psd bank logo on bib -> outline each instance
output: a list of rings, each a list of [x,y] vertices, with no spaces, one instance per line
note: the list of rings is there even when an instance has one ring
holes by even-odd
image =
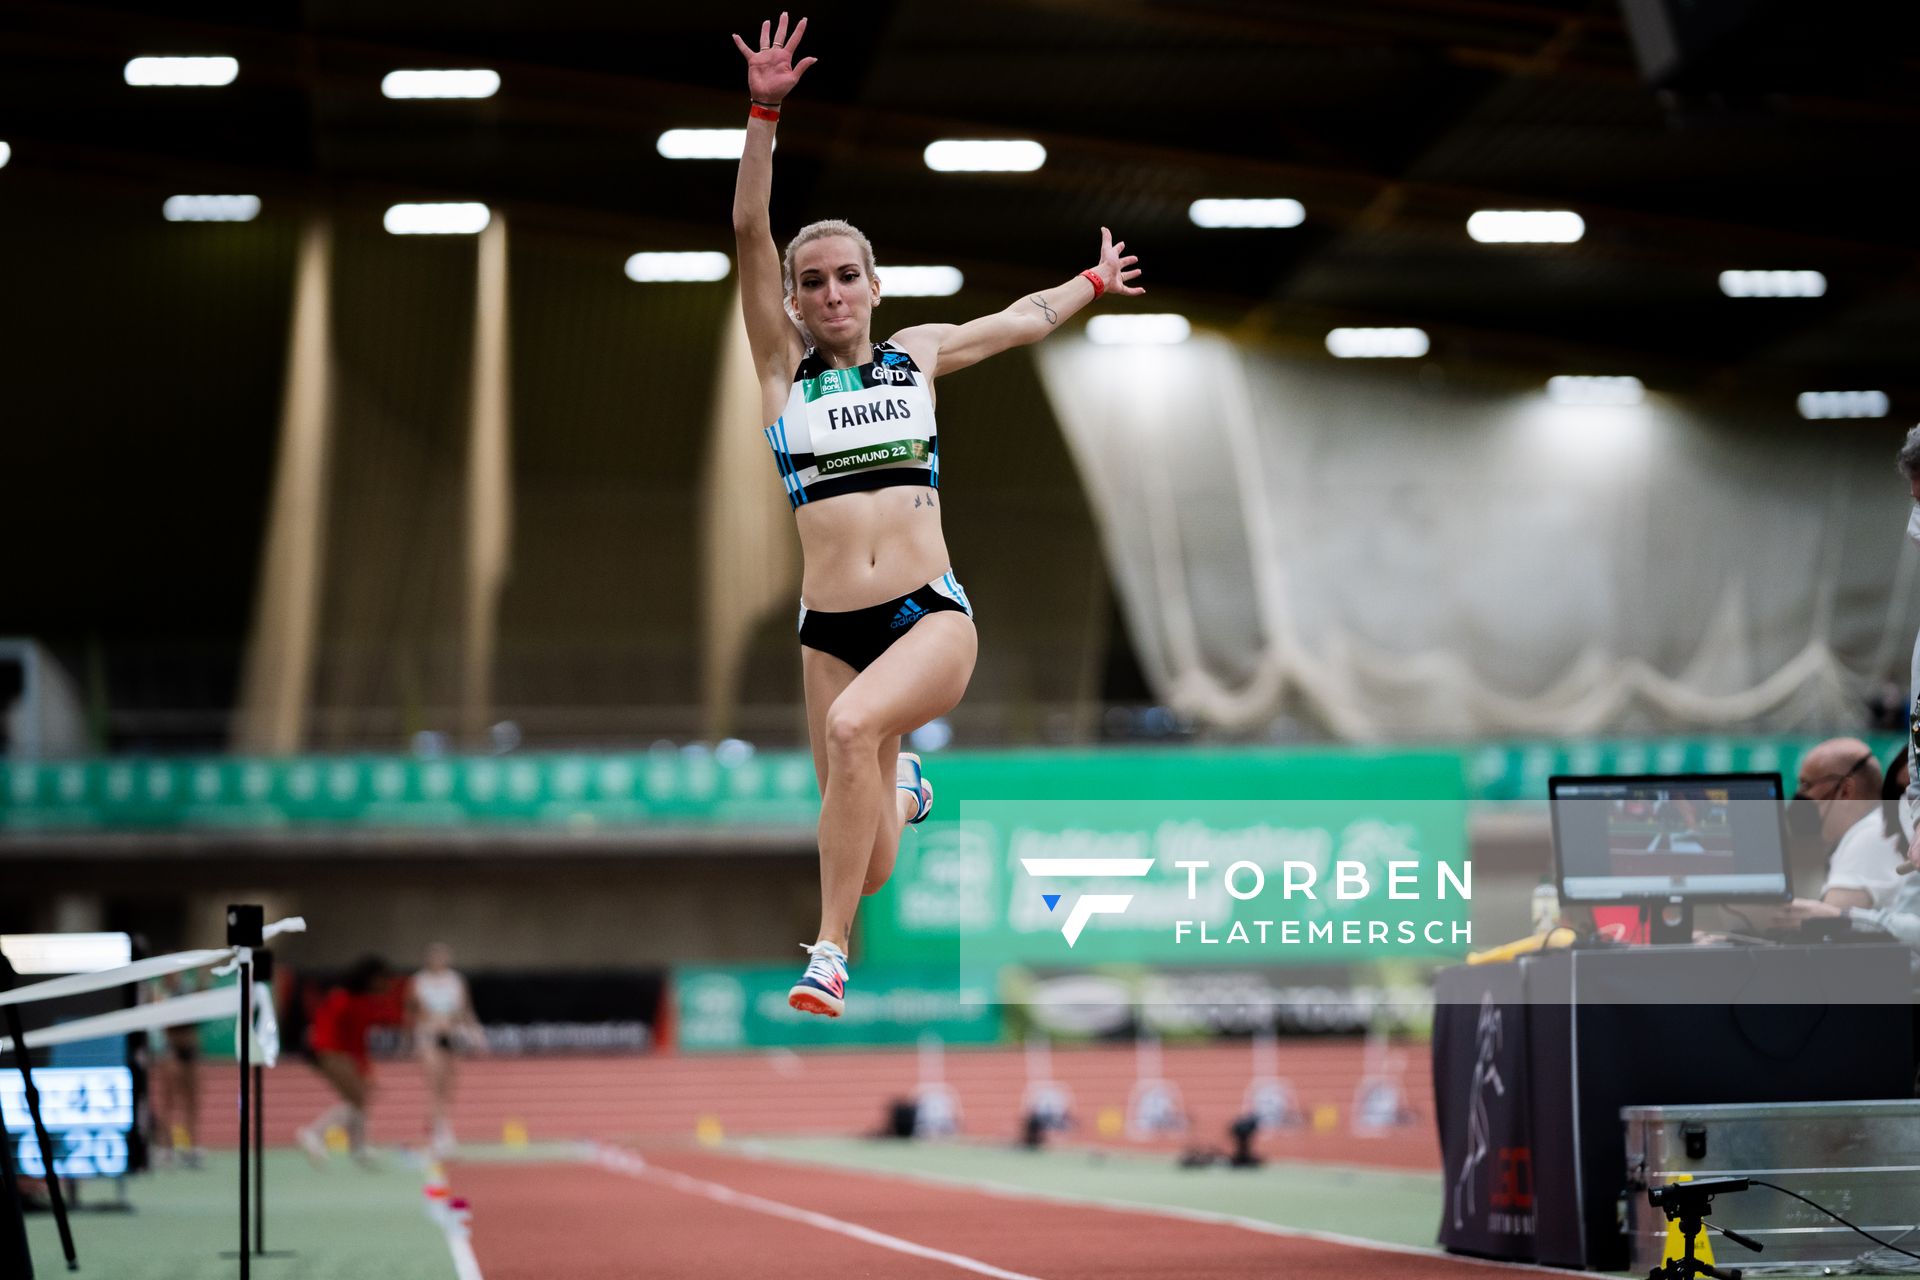
[[[1130,877],[1143,877],[1149,874],[1155,863],[1154,858],[1098,857],[1021,857],[1022,866],[1031,877],[1049,880]],[[1093,915],[1123,913],[1134,899],[1132,894],[1083,894],[1074,901],[1063,922],[1062,931],[1070,948],[1074,945]],[[1063,895],[1059,893],[1043,893],[1042,898],[1050,912],[1057,908]]]

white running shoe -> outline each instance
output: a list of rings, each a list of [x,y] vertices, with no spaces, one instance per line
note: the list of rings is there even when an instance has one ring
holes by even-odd
[[[324,1168],[329,1161],[330,1153],[325,1141],[324,1136],[311,1127],[302,1127],[297,1132],[296,1137],[298,1144],[316,1168]]]
[[[838,1017],[843,1012],[848,971],[846,956],[836,944],[823,940],[811,945],[801,944],[810,958],[802,977],[791,989],[789,995],[789,1005],[800,1011],[828,1017]]]
[[[917,806],[916,813],[907,819],[909,824],[923,823],[930,813],[933,805],[933,788],[931,782],[923,776],[921,758],[914,753],[902,752],[898,755],[896,773],[896,789],[907,791],[916,798]]]

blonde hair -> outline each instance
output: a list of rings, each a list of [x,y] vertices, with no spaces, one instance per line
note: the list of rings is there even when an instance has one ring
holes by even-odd
[[[789,242],[784,253],[782,267],[783,308],[812,345],[814,339],[806,330],[790,300],[795,294],[794,258],[799,248],[813,241],[830,237],[841,236],[851,239],[859,247],[865,272],[869,280],[877,279],[872,245],[864,233],[847,221],[840,219],[826,219],[811,223],[801,229]]]

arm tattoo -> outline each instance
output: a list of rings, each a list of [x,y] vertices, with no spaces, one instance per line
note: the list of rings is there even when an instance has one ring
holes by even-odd
[[[1035,295],[1029,300],[1041,309],[1048,325],[1053,325],[1057,323],[1057,311],[1047,303],[1041,295]]]

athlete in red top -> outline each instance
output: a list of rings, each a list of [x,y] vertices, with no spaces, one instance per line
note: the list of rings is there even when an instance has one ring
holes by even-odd
[[[318,1069],[341,1100],[297,1133],[299,1143],[315,1163],[324,1163],[329,1155],[324,1136],[329,1128],[339,1126],[347,1133],[351,1153],[362,1162],[366,1161],[365,1112],[371,1089],[371,1063],[367,1048],[368,1032],[376,1025],[398,1025],[405,1020],[405,986],[379,956],[367,956],[358,961],[321,1001],[312,1014],[307,1040]]]

